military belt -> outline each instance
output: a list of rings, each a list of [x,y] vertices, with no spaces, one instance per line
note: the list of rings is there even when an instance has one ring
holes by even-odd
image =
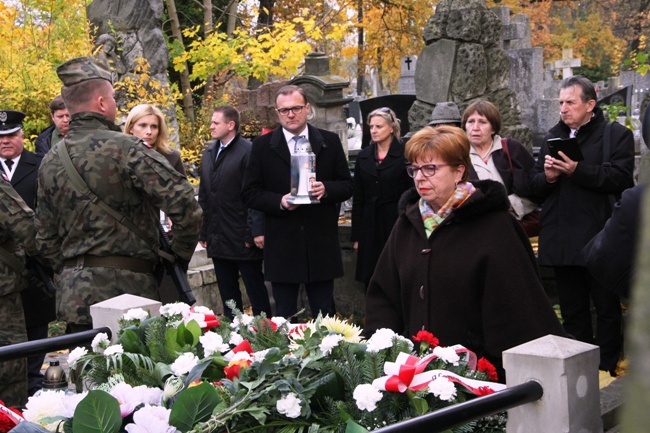
[[[70,267],[78,269],[81,269],[85,267],[106,267],[127,270],[140,273],[153,273],[153,264],[147,260],[138,258],[123,256],[105,256],[81,255],[64,261],[64,267]]]

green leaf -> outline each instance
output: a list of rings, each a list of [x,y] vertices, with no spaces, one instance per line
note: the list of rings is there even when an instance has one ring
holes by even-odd
[[[351,419],[349,419],[346,424],[346,428],[345,433],[368,433],[368,430],[363,427]]]
[[[196,423],[207,421],[215,408],[221,401],[217,392],[212,385],[203,382],[202,384],[183,390],[178,396],[172,407],[170,415],[169,423],[181,431],[189,431]]]
[[[122,421],[119,405],[116,399],[104,391],[96,390],[91,390],[86,397],[79,402],[74,413],[73,420],[73,433],[117,433],[121,427]]]
[[[127,328],[123,332],[121,336],[117,342],[122,345],[125,352],[142,354],[145,355],[149,355],[147,348],[135,330]]]
[[[413,397],[410,401],[416,412],[418,416],[422,415],[428,412],[429,408],[428,404],[426,400],[420,397]]]

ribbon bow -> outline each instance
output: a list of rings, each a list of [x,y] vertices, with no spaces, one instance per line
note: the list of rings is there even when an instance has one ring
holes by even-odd
[[[475,395],[486,395],[503,389],[507,386],[502,384],[465,378],[446,370],[425,370],[429,363],[438,356],[430,354],[421,359],[416,356],[401,352],[397,357],[395,362],[386,362],[384,366],[385,376],[374,380],[372,385],[381,390],[393,392],[419,391],[427,387],[430,382],[439,377],[444,377],[453,382],[460,384]],[[452,346],[458,354],[465,353],[468,357],[468,366],[473,370],[476,365],[476,355],[461,345]]]

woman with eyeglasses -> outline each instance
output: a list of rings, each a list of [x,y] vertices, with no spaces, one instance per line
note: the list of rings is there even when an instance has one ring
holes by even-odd
[[[495,364],[501,381],[505,380],[501,359],[501,351],[548,334],[565,335],[541,284],[531,245],[515,219],[508,211],[509,204],[504,188],[497,182],[491,180],[468,182],[470,162],[468,139],[462,129],[451,126],[440,126],[436,128],[426,127],[414,134],[406,145],[406,157],[411,163],[406,170],[415,180],[415,187],[404,194],[400,201],[399,217],[378,262],[366,295],[365,333],[370,335],[379,328],[389,328],[409,338],[423,329],[433,332],[443,346],[460,344]]]
[[[498,108],[490,102],[485,100],[477,100],[469,105],[464,111],[461,121],[461,127],[465,130],[470,142],[470,157],[472,164],[470,172],[470,179],[490,179],[501,183],[506,189],[511,206],[510,211],[521,223],[529,237],[538,236],[540,228],[538,214],[535,210],[538,206],[528,185],[528,176],[535,164],[535,160],[530,152],[517,140],[500,136],[501,118]]]
[[[399,120],[390,108],[384,107],[372,111],[367,118],[371,135],[371,144],[358,153],[355,163],[351,239],[357,252],[356,279],[367,286],[375,269],[375,265],[398,216],[397,206],[400,196],[414,184],[405,171],[406,161],[404,154],[404,145],[401,140]]]

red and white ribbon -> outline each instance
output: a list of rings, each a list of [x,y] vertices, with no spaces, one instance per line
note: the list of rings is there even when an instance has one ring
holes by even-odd
[[[386,376],[373,380],[373,386],[384,391],[405,393],[407,390],[418,391],[426,388],[431,381],[439,377],[446,377],[450,380],[461,385],[476,395],[485,395],[500,390],[505,389],[505,385],[487,381],[483,381],[465,378],[446,370],[433,370],[425,371],[428,364],[438,356],[431,354],[421,359],[416,356],[405,353],[400,353],[395,362],[387,362],[383,365]],[[473,355],[474,365],[476,365],[476,357],[472,352],[461,346],[453,346],[457,352],[466,353]]]

